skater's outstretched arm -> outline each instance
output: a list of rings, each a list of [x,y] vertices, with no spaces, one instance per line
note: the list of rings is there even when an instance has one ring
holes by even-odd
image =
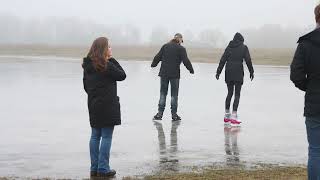
[[[162,46],[160,50],[156,55],[153,60],[152,65],[151,63],[151,67],[156,67],[158,64],[162,59],[164,46]]]
[[[192,65],[187,55],[187,52],[185,48],[183,46],[181,49],[181,58],[184,65],[189,71],[191,74],[194,74],[194,70]]]
[[[305,65],[305,50],[304,45],[300,43],[298,46],[296,51],[292,62],[290,67],[291,69],[290,77],[291,81],[295,84],[296,87],[303,91],[306,91],[307,83],[307,79]]]
[[[245,61],[250,73],[250,77],[252,81],[254,77],[254,69],[253,67],[251,58],[249,50],[247,46],[245,46],[245,55],[244,57]]]
[[[231,53],[229,48],[226,48],[225,51],[220,60],[219,65],[217,69],[217,75],[220,75],[226,63],[228,58],[229,58]]]

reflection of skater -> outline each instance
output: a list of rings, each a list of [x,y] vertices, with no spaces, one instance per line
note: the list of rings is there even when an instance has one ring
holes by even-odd
[[[243,83],[244,72],[243,67],[243,60],[245,60],[250,73],[251,81],[254,77],[254,71],[250,55],[248,48],[244,43],[244,38],[240,33],[236,33],[233,40],[229,44],[226,49],[220,61],[219,65],[217,69],[216,78],[218,80],[223,69],[226,63],[225,74],[225,81],[227,85],[228,89],[228,93],[225,104],[225,122],[234,125],[238,125],[242,122],[238,118],[237,113],[240,97],[241,88]],[[233,111],[231,116],[230,109],[230,105],[231,99],[234,93],[235,90],[235,94],[233,106]]]
[[[160,155],[160,165],[163,170],[166,170],[177,171],[179,161],[177,157],[178,145],[177,133],[177,129],[180,124],[180,121],[176,121],[172,123],[171,131],[170,136],[170,147],[168,151],[167,148],[165,139],[165,135],[163,129],[162,123],[161,123],[154,121],[154,125],[155,125],[158,132],[159,149]]]
[[[110,169],[109,162],[110,152],[114,127],[121,124],[119,97],[117,95],[117,81],[123,81],[126,77],[125,72],[117,61],[112,56],[110,45],[107,38],[101,37],[94,41],[87,57],[83,61],[84,76],[83,78],[84,88],[88,96],[88,106],[90,119],[90,123],[92,131],[90,142],[90,148],[91,168],[90,173],[92,178],[97,176],[102,177],[113,177],[116,173],[116,171]]]
[[[183,41],[182,35],[178,32],[171,41],[163,46],[155,57],[150,67],[156,67],[160,61],[162,61],[160,70],[159,74],[160,78],[160,98],[158,106],[158,113],[154,116],[154,120],[161,120],[165,109],[167,93],[168,92],[168,88],[169,82],[171,87],[171,105],[172,121],[181,120],[181,117],[177,116],[178,101],[178,97],[180,77],[180,65],[182,61],[191,74],[195,73],[194,72],[191,62],[188,58],[186,50],[181,44]]]
[[[226,127],[224,128],[225,142],[225,149],[227,161],[228,166],[229,165],[237,165],[239,162],[240,161],[239,156],[238,139],[238,135],[240,131],[240,127]]]
[[[293,61],[291,65],[291,73],[290,77],[296,87],[305,92],[305,104],[304,113],[306,120],[307,137],[309,145],[308,175],[308,180],[320,180],[320,4],[315,9],[315,14],[317,25],[316,29],[310,33],[306,35],[301,37],[298,42],[299,44],[296,51]]]

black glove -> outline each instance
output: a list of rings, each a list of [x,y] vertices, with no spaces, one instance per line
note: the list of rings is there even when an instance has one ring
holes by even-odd
[[[219,80],[220,74],[217,73],[216,75],[216,79]]]
[[[250,75],[251,82],[254,78],[254,74],[253,73],[251,74]]]

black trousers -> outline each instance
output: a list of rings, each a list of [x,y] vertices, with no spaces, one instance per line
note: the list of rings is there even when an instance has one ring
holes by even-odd
[[[226,98],[225,107],[226,110],[229,110],[230,108],[230,104],[233,94],[235,94],[233,106],[233,111],[237,111],[238,109],[239,104],[240,96],[241,91],[242,83],[238,82],[228,82],[227,85],[228,90],[228,94]]]

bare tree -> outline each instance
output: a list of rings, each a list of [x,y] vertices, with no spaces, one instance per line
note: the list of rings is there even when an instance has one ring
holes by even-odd
[[[195,37],[194,33],[190,30],[186,30],[183,34],[184,40],[184,44],[185,42],[186,46],[193,46],[195,45],[194,41],[195,43]]]
[[[265,25],[260,28],[256,29],[255,28],[245,29],[241,31],[243,34],[245,38],[247,44],[252,47],[259,48],[291,48],[296,46],[297,39],[304,33],[307,31],[302,28],[296,27],[282,27],[281,25],[277,25],[269,24],[270,25]]]
[[[170,37],[169,33],[168,33],[167,29],[161,27],[157,27],[153,29],[151,33],[150,40],[150,44],[155,45],[162,44],[168,41],[169,41]]]
[[[199,37],[199,43],[203,45],[211,46],[212,47],[216,47],[220,45],[225,41],[225,37],[222,32],[216,29],[207,29],[200,32]]]

